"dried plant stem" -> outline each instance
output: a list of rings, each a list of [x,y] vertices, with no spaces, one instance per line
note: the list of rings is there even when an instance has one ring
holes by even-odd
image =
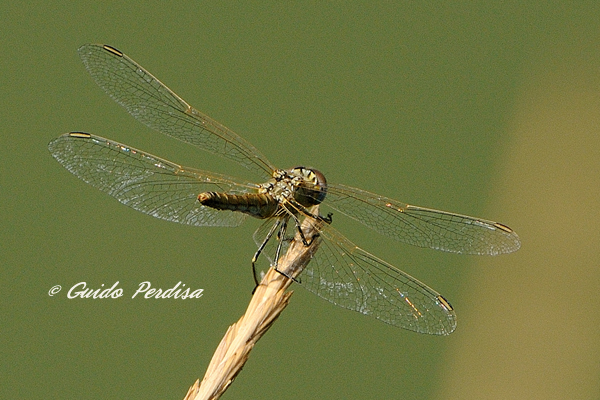
[[[304,246],[297,233],[286,253],[278,262],[278,269],[281,273],[271,267],[254,293],[246,312],[237,323],[230,326],[215,352],[205,375],[201,383],[197,380],[190,388],[184,400],[218,399],[228,387],[236,376],[240,372],[256,342],[264,335],[286,306],[293,292],[285,292],[293,280],[287,277],[297,277],[308,263],[319,246],[320,239],[313,240],[310,246]],[[319,231],[321,222],[307,217],[302,224],[303,235],[310,240]],[[314,207],[312,212],[318,213],[318,208]]]

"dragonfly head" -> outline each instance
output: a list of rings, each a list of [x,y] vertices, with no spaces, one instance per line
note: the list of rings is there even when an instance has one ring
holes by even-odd
[[[300,178],[300,182],[295,186],[294,199],[303,206],[308,207],[320,204],[325,199],[327,191],[327,184],[326,179],[320,171],[303,167],[295,167],[289,171],[292,176]]]

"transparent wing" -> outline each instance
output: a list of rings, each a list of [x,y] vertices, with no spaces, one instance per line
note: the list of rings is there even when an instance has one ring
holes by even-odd
[[[329,226],[325,225],[316,239],[321,241],[315,254],[299,278],[300,283],[308,290],[338,306],[372,316],[391,325],[421,333],[440,335],[447,335],[453,332],[456,326],[456,316],[450,304],[438,293],[409,275],[358,247]],[[255,240],[259,245],[274,221],[267,221],[255,232]],[[277,246],[277,238],[273,237],[263,251],[271,262],[274,258],[274,253]],[[294,226],[288,226],[288,234],[293,236],[296,231]],[[288,247],[289,241],[283,241],[284,254]]]
[[[88,44],[81,47],[78,51],[87,69],[98,84],[118,103],[125,107],[130,114],[149,127],[170,136],[232,160],[257,173],[262,177],[271,177],[274,168],[256,148],[232,131],[192,107],[132,59],[112,47],[94,44]]]
[[[506,226],[499,223],[462,215],[409,205],[372,193],[343,185],[328,184],[326,204],[340,212],[362,223],[373,230],[402,242],[417,246],[457,253],[485,255],[494,255],[513,252],[520,248],[520,240],[516,233]]]
[[[202,205],[196,200],[199,193],[209,191],[222,191],[230,193],[244,193],[253,191],[257,185],[239,183],[225,176],[183,167],[165,160],[113,141],[86,133],[73,132],[63,135],[49,143],[49,151],[64,167],[87,183],[114,197],[122,203],[134,209],[161,219],[186,224],[200,226],[237,226],[243,222],[246,215],[238,212],[220,211]]]
[[[368,315],[395,326],[421,333],[441,335],[447,335],[453,332],[456,326],[456,316],[450,304],[438,293],[416,279],[358,247],[329,226],[323,226],[320,238],[322,242],[315,255],[300,277],[302,286],[321,297],[339,306]]]

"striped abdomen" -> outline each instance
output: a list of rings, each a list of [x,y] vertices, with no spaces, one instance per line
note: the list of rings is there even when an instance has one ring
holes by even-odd
[[[202,205],[219,210],[227,210],[240,212],[262,219],[273,217],[278,209],[279,204],[271,195],[253,193],[241,195],[213,192],[205,192],[198,195],[198,200]]]

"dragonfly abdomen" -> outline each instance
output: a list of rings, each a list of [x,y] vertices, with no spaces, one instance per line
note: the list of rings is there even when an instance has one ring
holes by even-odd
[[[202,205],[219,210],[227,210],[241,212],[252,216],[261,219],[269,218],[275,215],[278,209],[279,204],[271,195],[265,194],[251,193],[240,195],[215,192],[205,192],[198,195],[198,200]]]

